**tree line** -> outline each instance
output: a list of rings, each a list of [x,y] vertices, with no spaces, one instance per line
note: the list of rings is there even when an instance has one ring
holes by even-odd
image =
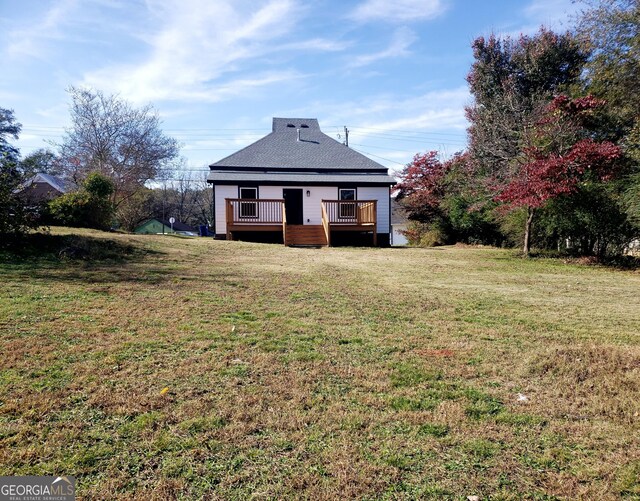
[[[112,96],[88,89],[71,87],[69,91],[71,99],[70,113],[71,125],[55,148],[43,148],[23,157],[11,141],[19,138],[21,127],[12,110],[0,108],[0,234],[4,244],[15,243],[31,229],[53,224],[104,229],[117,228],[130,231],[150,218],[168,219],[172,217],[191,226],[207,225],[212,221],[211,194],[204,178],[195,177],[185,168],[186,162],[179,155],[179,143],[162,132],[159,116],[151,106],[135,108],[118,96]],[[35,203],[27,195],[26,184],[37,172],[62,177],[72,189],[54,200]]]
[[[596,256],[620,254],[640,236],[640,95],[637,91],[640,81],[640,4],[635,0],[588,1],[569,32],[558,34],[543,27],[533,36],[477,38],[472,44],[474,61],[467,77],[473,103],[465,109],[468,122],[468,148],[443,161],[435,151],[419,154],[400,172],[399,197],[411,221],[407,234],[413,244],[432,245],[459,242],[519,246],[527,256],[533,247]]]

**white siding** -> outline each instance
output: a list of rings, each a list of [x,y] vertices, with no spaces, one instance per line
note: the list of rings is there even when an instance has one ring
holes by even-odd
[[[303,224],[318,225],[322,224],[321,217],[321,200],[338,200],[338,186],[259,186],[259,199],[283,199],[283,189],[303,189]],[[361,200],[377,200],[377,233],[389,233],[389,189],[385,187],[357,187],[357,197]],[[221,185],[215,185],[215,202],[216,234],[221,235],[226,234],[226,217],[225,198],[238,198],[238,185],[229,186]],[[310,191],[310,196],[307,197],[306,191]]]
[[[226,209],[225,198],[238,198],[238,186],[215,185],[215,203],[216,235],[226,235]]]
[[[377,200],[377,233],[389,233],[389,214],[390,206],[389,187],[358,187],[357,192],[357,196],[359,200]]]
[[[260,198],[267,199],[283,199],[283,189],[303,189],[303,220],[304,224],[314,225],[318,225],[322,224],[321,217],[321,200],[325,199],[330,200],[337,200],[337,187],[309,186],[261,186],[259,190]],[[310,196],[307,197],[306,191],[310,191]]]
[[[259,186],[259,198],[264,199],[282,199],[283,197],[282,187],[274,186]]]
[[[315,187],[309,187],[311,196],[306,198],[306,189],[304,195],[304,218],[305,224],[318,225],[322,224],[321,200],[336,200],[338,197],[338,188],[329,186],[317,186]],[[307,219],[311,219],[308,223]]]

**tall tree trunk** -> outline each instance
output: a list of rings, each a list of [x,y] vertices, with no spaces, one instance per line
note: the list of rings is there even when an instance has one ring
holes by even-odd
[[[534,216],[534,208],[528,206],[527,211],[527,218],[525,227],[524,240],[523,253],[525,257],[528,257],[530,252],[530,248],[531,232],[532,224]]]

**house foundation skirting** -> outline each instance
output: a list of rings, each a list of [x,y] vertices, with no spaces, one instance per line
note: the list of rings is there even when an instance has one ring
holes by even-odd
[[[390,235],[386,233],[377,233],[377,247],[390,247]],[[226,234],[216,234],[213,238],[216,240],[227,240]]]

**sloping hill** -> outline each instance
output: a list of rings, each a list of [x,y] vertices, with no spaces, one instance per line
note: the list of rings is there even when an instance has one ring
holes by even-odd
[[[288,248],[284,246],[54,229],[46,254],[22,259],[4,255],[0,268],[0,475],[65,474],[79,477],[80,495],[88,499],[251,498],[459,498],[469,496],[600,498],[638,495],[640,396],[640,274],[540,260],[522,260],[503,250],[455,247],[431,249]],[[60,247],[81,249],[58,258]]]

